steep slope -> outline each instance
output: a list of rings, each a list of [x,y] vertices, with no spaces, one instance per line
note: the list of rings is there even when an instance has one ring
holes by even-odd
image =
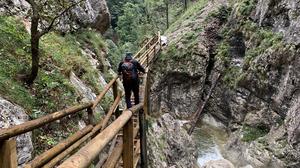
[[[6,16],[1,15],[0,18],[0,56],[1,60],[0,65],[0,127],[5,128],[13,125],[20,124],[28,120],[34,119],[56,111],[61,110],[84,101],[94,100],[114,74],[109,63],[106,59],[107,51],[106,44],[100,33],[90,29],[84,29],[81,31],[77,31],[76,35],[72,34],[66,34],[63,36],[58,32],[53,32],[46,35],[42,38],[40,48],[41,54],[39,74],[33,85],[29,87],[22,83],[18,78],[18,74],[28,72],[30,65],[30,36],[27,31],[22,17]],[[72,134],[79,129],[85,126],[87,119],[87,114],[83,112],[74,116],[70,116],[30,133],[23,135],[17,137],[18,147],[18,160],[20,165],[28,161],[34,156],[55,145],[59,142]],[[109,107],[109,105],[112,101],[112,93],[108,93],[101,105],[96,108],[96,116],[98,120]]]

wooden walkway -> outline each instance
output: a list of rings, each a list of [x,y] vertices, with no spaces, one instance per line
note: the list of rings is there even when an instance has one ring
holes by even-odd
[[[141,103],[121,112],[119,110],[119,104],[124,94],[118,85],[118,76],[114,77],[97,97],[95,101],[81,104],[59,111],[53,113],[37,119],[29,121],[19,125],[0,129],[0,168],[17,168],[16,136],[32,131],[69,115],[75,114],[83,110],[88,113],[89,124],[84,128],[75,133],[52,148],[39,155],[25,165],[25,168],[40,168],[38,167],[49,168],[55,167],[64,168],[85,168],[89,167],[94,163],[95,167],[110,168],[120,167],[129,168],[134,168],[139,165],[143,168],[147,168],[147,152],[146,141],[145,116],[148,112],[148,97],[149,93],[148,74],[141,75],[142,80],[141,89]],[[153,38],[149,39],[146,43],[134,57],[145,67],[147,72],[153,61],[161,50],[161,45],[160,34],[158,33]],[[114,101],[106,115],[99,122],[95,121],[94,112],[95,108],[101,101],[109,89],[113,89]],[[109,146],[108,157],[99,158],[99,156],[106,146]]]

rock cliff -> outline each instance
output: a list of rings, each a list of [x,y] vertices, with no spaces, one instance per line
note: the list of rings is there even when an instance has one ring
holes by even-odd
[[[299,137],[300,133],[299,106],[299,90],[300,86],[299,77],[300,73],[299,64],[299,16],[300,0],[256,0],[228,1],[215,0],[206,2],[198,2],[192,10],[186,14],[168,30],[167,35],[171,41],[156,63],[160,65],[153,69],[152,101],[153,99],[152,112],[156,117],[167,112],[176,118],[191,118],[203,100],[213,82],[216,75],[221,73],[221,77],[204,112],[210,114],[225,125],[230,133],[230,140],[226,146],[228,159],[238,167],[249,166],[261,168],[272,167],[300,167],[300,146]],[[201,8],[201,3],[205,3]]]
[[[103,33],[109,28],[110,24],[110,19],[111,19],[109,10],[107,4],[105,0],[85,0],[84,2],[74,8],[61,19],[60,18],[60,23],[58,26],[58,30],[65,32],[73,29],[77,29],[79,27],[91,27],[96,29],[100,32]],[[0,14],[18,15],[24,17],[28,17],[28,12],[30,12],[30,5],[24,0],[6,0],[0,3]],[[74,0],[74,2],[79,2],[79,0]]]

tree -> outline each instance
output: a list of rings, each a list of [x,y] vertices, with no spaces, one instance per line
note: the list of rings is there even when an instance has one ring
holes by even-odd
[[[58,20],[63,16],[67,14],[68,10],[69,11],[77,5],[84,1],[82,0],[81,0],[77,2],[70,2],[63,0],[26,0],[31,6],[31,49],[32,63],[31,72],[30,74],[25,76],[25,81],[29,86],[33,83],[37,76],[39,68],[39,59],[40,55],[39,50],[39,43],[42,36],[48,33],[61,22]]]

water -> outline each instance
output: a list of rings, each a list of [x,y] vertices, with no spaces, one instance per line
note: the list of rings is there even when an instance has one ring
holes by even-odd
[[[211,160],[216,160],[223,159],[222,152],[228,136],[227,135],[225,131],[225,130],[215,128],[206,124],[201,124],[195,129],[194,134],[195,139],[198,150],[198,157],[197,162],[199,167],[204,166],[205,163]]]

